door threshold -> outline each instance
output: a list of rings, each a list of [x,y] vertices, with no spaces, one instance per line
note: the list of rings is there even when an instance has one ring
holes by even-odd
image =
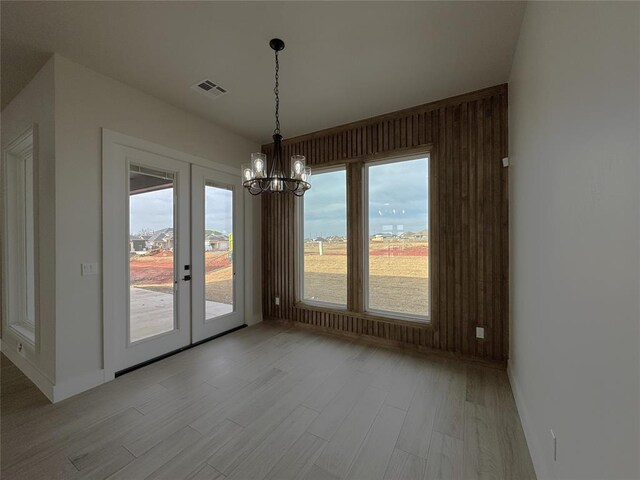
[[[205,343],[234,332],[247,327],[248,325],[244,324],[239,326],[218,334],[183,347],[161,355],[153,358],[141,363],[124,369],[119,371],[115,372],[114,377],[118,377],[127,373],[131,372],[149,365],[179,353],[190,349]]]

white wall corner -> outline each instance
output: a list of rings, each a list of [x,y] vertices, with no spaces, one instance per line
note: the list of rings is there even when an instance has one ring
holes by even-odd
[[[21,355],[9,344],[3,339],[0,340],[2,353],[32,382],[36,385],[36,386],[50,401],[54,402],[54,383],[44,375],[27,359]]]
[[[105,383],[105,377],[104,370],[96,370],[61,382],[53,386],[53,397],[52,401],[55,403],[64,400],[80,393]]]
[[[535,471],[538,480],[554,479],[555,477],[548,471],[542,454],[542,450],[538,444],[531,421],[531,417],[528,413],[523,393],[521,389],[512,367],[512,363],[509,359],[507,367],[507,373],[515,401],[518,413],[524,433],[529,451]]]

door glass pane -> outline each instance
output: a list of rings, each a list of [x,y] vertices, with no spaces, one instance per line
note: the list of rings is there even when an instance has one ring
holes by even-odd
[[[302,239],[304,248],[303,257],[303,299],[313,302],[346,306],[347,300],[347,231],[346,208],[346,169],[321,173],[314,173],[313,186],[303,197],[303,224]]]
[[[217,186],[207,182],[205,186],[205,230],[204,234],[205,254],[205,320],[209,320],[232,312],[234,303],[233,260],[233,189],[225,187]]]
[[[428,157],[411,160],[407,160],[368,166],[368,283],[367,287],[368,299],[368,310],[388,312],[411,316],[424,321],[428,319],[429,307],[428,204]]]
[[[174,279],[175,274],[174,239],[174,182],[173,173],[157,171],[132,165],[130,171],[130,200],[129,225],[130,239],[129,243],[130,255],[129,267],[130,289],[130,312],[129,333],[130,343],[173,330],[175,323]]]

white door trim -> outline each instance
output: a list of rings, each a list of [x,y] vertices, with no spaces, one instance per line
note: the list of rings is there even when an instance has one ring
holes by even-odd
[[[192,230],[191,262],[192,283],[192,342],[196,343],[241,326],[245,323],[244,316],[244,253],[243,189],[240,176],[194,165],[191,170]],[[205,186],[208,180],[217,186],[231,189],[233,197],[232,229],[233,235],[233,272],[234,310],[227,314],[211,319],[206,319],[205,304],[205,269],[204,264],[205,252],[202,234],[205,229]]]
[[[167,157],[216,170],[224,173],[240,175],[240,169],[231,167],[182,152],[151,142],[103,128],[102,133],[102,269],[103,291],[103,365],[105,382],[113,379],[116,371],[116,350],[117,343],[116,327],[118,319],[117,302],[123,302],[127,299],[117,299],[117,283],[122,281],[118,274],[112,259],[117,257],[115,251],[121,243],[117,230],[112,227],[120,222],[126,212],[122,212],[122,203],[117,186],[125,181],[121,177],[121,166],[115,161],[116,149],[120,146],[128,147]],[[245,252],[239,252],[240,256]]]

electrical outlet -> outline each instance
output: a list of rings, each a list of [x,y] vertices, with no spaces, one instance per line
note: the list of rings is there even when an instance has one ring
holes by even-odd
[[[555,434],[553,430],[551,428],[550,431],[553,443],[552,447],[553,449],[553,460],[556,461],[557,461],[557,439]]]
[[[276,306],[279,306],[280,304],[280,298],[279,296],[275,296],[274,298],[274,302]]]
[[[476,327],[476,338],[479,339],[484,339],[485,337],[485,328],[483,327]]]
[[[98,273],[98,264],[96,263],[82,263],[81,266],[81,272],[82,276],[93,275],[97,275]]]

